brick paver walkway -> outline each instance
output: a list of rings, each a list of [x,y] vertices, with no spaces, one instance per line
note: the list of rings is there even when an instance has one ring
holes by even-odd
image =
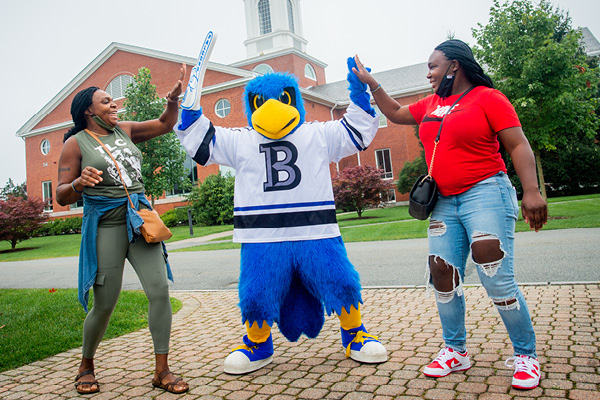
[[[244,376],[232,376],[222,373],[222,363],[230,349],[239,345],[244,331],[237,306],[237,291],[203,292],[176,292],[171,294],[183,301],[184,307],[174,316],[170,358],[172,370],[187,380],[192,390],[184,395],[172,395],[151,387],[153,354],[149,331],[145,329],[100,343],[96,359],[96,373],[101,385],[101,393],[85,397],[96,399],[350,399],[390,399],[398,397],[434,399],[503,399],[525,398],[600,400],[600,284],[581,284],[577,285],[522,286],[529,304],[537,335],[539,357],[543,373],[540,387],[530,391],[514,390],[510,385],[512,371],[504,366],[504,360],[512,354],[510,343],[499,316],[482,287],[466,287],[468,343],[473,365],[470,370],[434,380],[426,377],[419,371],[436,355],[442,344],[438,316],[433,296],[427,299],[424,288],[364,289],[364,323],[386,346],[390,355],[388,362],[377,365],[361,365],[345,357],[341,347],[337,317],[329,317],[318,339],[301,338],[296,344],[288,342],[274,329],[275,361],[261,370]],[[0,374],[0,399],[56,399],[79,398],[72,384],[80,357],[80,349],[73,350]]]

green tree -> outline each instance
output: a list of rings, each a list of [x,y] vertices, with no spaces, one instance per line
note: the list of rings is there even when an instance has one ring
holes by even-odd
[[[600,177],[597,172],[600,171],[600,147],[593,139],[583,136],[576,141],[565,146],[559,146],[556,151],[546,151],[542,152],[542,158],[548,182],[551,182],[551,188],[556,192],[552,195],[574,195],[592,193],[600,190]]]
[[[471,30],[478,44],[474,49],[475,54],[487,67],[497,86],[510,100],[517,112],[535,155],[540,186],[543,196],[546,197],[541,155],[544,150],[552,151],[577,139],[578,133],[590,138],[595,135],[599,122],[595,111],[598,100],[596,96],[599,78],[597,68],[588,68],[580,31],[571,27],[571,20],[568,14],[552,6],[547,0],[541,0],[537,5],[528,0],[517,0],[501,4],[496,0],[490,10],[490,20],[488,24]]]
[[[136,144],[143,154],[142,173],[146,194],[150,197],[153,205],[156,198],[160,197],[164,191],[172,189],[176,185],[185,189],[191,186],[184,167],[185,155],[175,134],[171,132],[144,142]],[[158,118],[163,113],[165,106],[165,100],[157,97],[156,86],[151,83],[151,74],[149,69],[142,67],[134,78],[134,82],[130,83],[126,90],[124,106],[126,110],[122,120],[133,121],[144,121]]]
[[[15,184],[10,177],[6,185],[6,186],[0,189],[0,200],[6,200],[10,196],[17,196],[27,200],[27,187],[25,181],[24,183],[15,185]]]
[[[209,226],[216,225],[224,225],[233,223],[234,193],[235,177],[228,173],[222,174],[219,170],[218,174],[209,175],[198,187],[194,187],[187,198],[193,210],[194,219],[199,223]]]
[[[424,150],[421,150],[420,155],[411,162],[406,161],[402,169],[399,174],[397,184],[397,188],[400,193],[406,193],[410,192],[418,177],[422,175],[427,173],[427,165],[425,161],[425,157]]]
[[[411,162],[406,161],[401,171],[399,172],[397,184],[397,188],[400,193],[408,193],[412,188],[417,178],[423,174],[426,174],[428,170],[427,164],[425,160],[425,155],[423,147],[419,137],[419,127],[414,125],[415,136],[421,148],[420,155]]]

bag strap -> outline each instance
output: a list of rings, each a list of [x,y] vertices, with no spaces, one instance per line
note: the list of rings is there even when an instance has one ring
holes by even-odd
[[[121,174],[121,172],[119,166],[117,162],[110,151],[108,149],[99,139],[94,133],[87,129],[85,129],[86,132],[99,143],[107,154],[108,154],[115,164],[118,173],[126,193],[132,208],[135,209],[135,207],[131,199],[127,190],[126,185]]]
[[[440,124],[437,136],[434,142],[434,147],[427,175],[423,180],[428,177],[432,177],[431,172],[432,174],[433,165],[436,149],[440,139],[443,124],[446,118],[450,113],[456,104],[476,86],[472,86],[464,92],[451,106],[447,113],[445,113]]]

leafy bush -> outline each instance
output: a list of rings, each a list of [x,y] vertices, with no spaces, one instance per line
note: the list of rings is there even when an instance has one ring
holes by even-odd
[[[40,228],[36,230],[35,235],[38,236],[46,236],[55,235],[72,234],[81,233],[82,217],[70,217],[72,218],[61,219],[57,219],[49,221],[43,224]]]
[[[15,250],[17,243],[30,238],[39,227],[48,217],[43,213],[44,207],[44,201],[37,198],[25,198],[14,195],[10,195],[4,200],[0,200],[0,241],[7,241],[11,243],[12,250]]]
[[[207,226],[233,224],[233,203],[235,177],[228,173],[224,175],[220,173],[208,176],[199,187],[194,187],[187,198],[193,210],[193,217],[196,222]]]
[[[161,219],[167,227],[171,228],[177,226],[179,222],[174,208],[171,210],[167,211],[160,216]]]
[[[409,193],[418,177],[428,172],[428,167],[425,158],[425,154],[419,135],[419,127],[414,125],[414,134],[421,148],[420,155],[411,162],[406,161],[402,169],[399,173],[396,188],[401,193]]]
[[[188,206],[184,207],[179,207],[174,209],[173,211],[175,211],[179,224],[186,225],[190,224],[189,223],[188,218],[188,211],[191,207]],[[193,223],[196,223],[193,219],[193,213],[192,216]]]
[[[188,222],[188,217],[187,210],[191,207],[179,207],[168,211],[161,215],[161,218],[167,227],[174,227],[180,225],[187,225],[189,221]]]
[[[422,149],[420,156],[416,158],[411,162],[406,161],[403,167],[398,176],[397,188],[400,193],[408,193],[412,188],[414,184],[418,177],[422,175],[427,173],[427,165],[425,161],[424,151]]]
[[[391,184],[381,178],[382,171],[375,166],[367,165],[360,165],[358,166],[346,168],[332,180],[336,208],[344,210],[352,210],[357,212],[360,219],[363,211],[369,206],[377,206],[382,200],[381,193],[391,188]]]

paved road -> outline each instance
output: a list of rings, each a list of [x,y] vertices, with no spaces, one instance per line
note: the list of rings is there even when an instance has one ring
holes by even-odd
[[[600,259],[600,228],[590,228],[517,233],[516,238],[516,275],[519,283],[600,282],[600,269],[597,264]],[[416,285],[423,285],[425,281],[425,264],[428,252],[426,239],[352,243],[346,245],[349,256],[361,276],[361,282],[364,287],[386,287]],[[239,249],[214,251],[170,253],[169,258],[176,278],[172,290],[193,290],[236,289],[239,270]],[[70,257],[32,261],[0,263],[0,288],[68,288],[77,286],[77,257]],[[141,287],[133,269],[128,265],[125,271],[123,289],[141,289]],[[468,267],[465,283],[470,284],[480,283],[471,262]]]

